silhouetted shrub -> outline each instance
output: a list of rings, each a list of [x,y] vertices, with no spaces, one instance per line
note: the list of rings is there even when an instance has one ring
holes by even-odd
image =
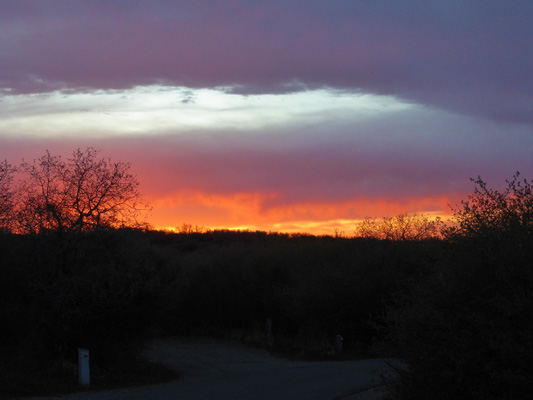
[[[503,193],[489,189],[481,179],[476,180],[476,190],[455,214],[457,225],[445,232],[450,244],[438,268],[404,293],[390,313],[391,330],[394,334],[393,346],[409,368],[403,374],[398,390],[399,397],[409,399],[529,399],[533,378],[533,346],[530,339],[533,335],[533,262],[527,250],[533,248],[532,232],[533,198],[528,181],[519,184],[515,176]]]

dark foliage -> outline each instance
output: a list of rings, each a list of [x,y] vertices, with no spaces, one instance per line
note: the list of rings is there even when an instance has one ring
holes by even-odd
[[[202,334],[236,337],[286,353],[308,357],[333,357],[334,336],[339,333],[345,337],[345,357],[359,357],[367,355],[378,334],[377,326],[383,325],[384,306],[401,283],[421,274],[440,246],[440,242],[400,242],[246,232],[216,231],[201,233],[175,234],[124,229],[81,233],[24,235],[4,234],[0,236],[1,263],[0,272],[0,314],[3,325],[0,346],[2,356],[1,375],[15,382],[17,370],[23,376],[29,365],[35,365],[35,375],[50,380],[52,375],[73,378],[78,347],[88,347],[94,367],[104,371],[120,360],[142,352],[144,344],[155,334]],[[272,337],[266,338],[265,322],[268,317],[273,321]]]
[[[456,225],[444,232],[450,243],[448,249],[437,268],[402,295],[390,313],[391,331],[393,335],[393,346],[409,367],[396,390],[400,398],[412,399],[529,399],[533,379],[533,263],[528,249],[533,248],[532,232],[533,199],[528,181],[519,182],[516,175],[503,193],[489,189],[481,179],[476,180],[476,191],[455,212]]]
[[[25,371],[27,376],[49,380],[59,369],[67,378],[69,369],[75,368],[78,346],[91,349],[91,358],[96,368],[105,368],[129,354],[138,354],[149,335],[156,317],[155,310],[158,277],[154,270],[157,258],[152,255],[146,246],[138,245],[139,238],[117,231],[101,232],[89,234],[53,235],[0,235],[0,252],[2,259],[0,266],[0,319],[2,323],[0,349],[2,355],[1,374],[2,386],[17,384],[13,376]]]
[[[279,350],[314,356],[330,354],[335,334],[344,335],[347,350],[360,357],[372,346],[378,332],[376,326],[382,323],[385,303],[398,288],[399,283],[421,273],[421,259],[428,263],[441,243],[437,241],[400,243],[363,239],[351,239],[242,232],[210,232],[205,234],[191,235],[153,233],[153,241],[165,244],[166,254],[172,254],[174,282],[169,282],[162,295],[164,309],[162,325],[166,331],[175,334],[235,334],[237,330],[243,336],[256,335],[256,340],[263,341],[265,320],[270,317],[273,321],[274,347],[279,346]]]

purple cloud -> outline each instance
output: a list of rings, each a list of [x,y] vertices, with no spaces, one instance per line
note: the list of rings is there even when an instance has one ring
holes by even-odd
[[[533,3],[523,0],[505,2],[481,0],[473,1],[393,1],[351,2],[311,0],[303,2],[234,0],[221,2],[203,1],[89,1],[78,3],[56,0],[0,2],[0,89],[7,93],[37,93],[60,89],[76,91],[99,89],[123,89],[135,86],[163,83],[194,88],[228,86],[241,93],[279,93],[323,86],[397,96],[418,103],[504,122],[533,124],[533,57],[530,40],[533,35]]]

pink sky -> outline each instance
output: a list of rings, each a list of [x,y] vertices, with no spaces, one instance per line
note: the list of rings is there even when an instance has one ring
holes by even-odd
[[[492,186],[499,187],[518,170],[528,180],[533,177],[533,55],[531,51],[533,4],[526,1],[503,2],[481,1],[448,2],[394,1],[357,2],[325,1],[115,1],[8,0],[0,2],[0,156],[13,164],[40,156],[46,150],[67,156],[75,149],[91,146],[101,149],[104,157],[130,162],[153,209],[151,220],[155,227],[174,227],[186,223],[217,227],[330,233],[337,227],[351,234],[356,221],[366,216],[383,217],[405,212],[443,214],[473,190],[468,178],[480,175]]]

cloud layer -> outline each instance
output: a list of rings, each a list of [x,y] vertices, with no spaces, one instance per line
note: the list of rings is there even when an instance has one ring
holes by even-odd
[[[463,1],[392,1],[352,2],[311,0],[303,2],[231,0],[227,1],[113,1],[93,0],[75,4],[64,0],[8,0],[0,3],[0,54],[1,86],[16,93],[32,93],[60,89],[78,91],[94,89],[122,89],[159,83],[198,88],[227,86],[240,93],[278,93],[325,86],[381,94],[388,94],[419,103],[427,104],[470,115],[479,115],[500,121],[533,123],[533,54],[530,50],[530,39],[533,35],[533,3],[523,0],[508,2],[479,0]]]

